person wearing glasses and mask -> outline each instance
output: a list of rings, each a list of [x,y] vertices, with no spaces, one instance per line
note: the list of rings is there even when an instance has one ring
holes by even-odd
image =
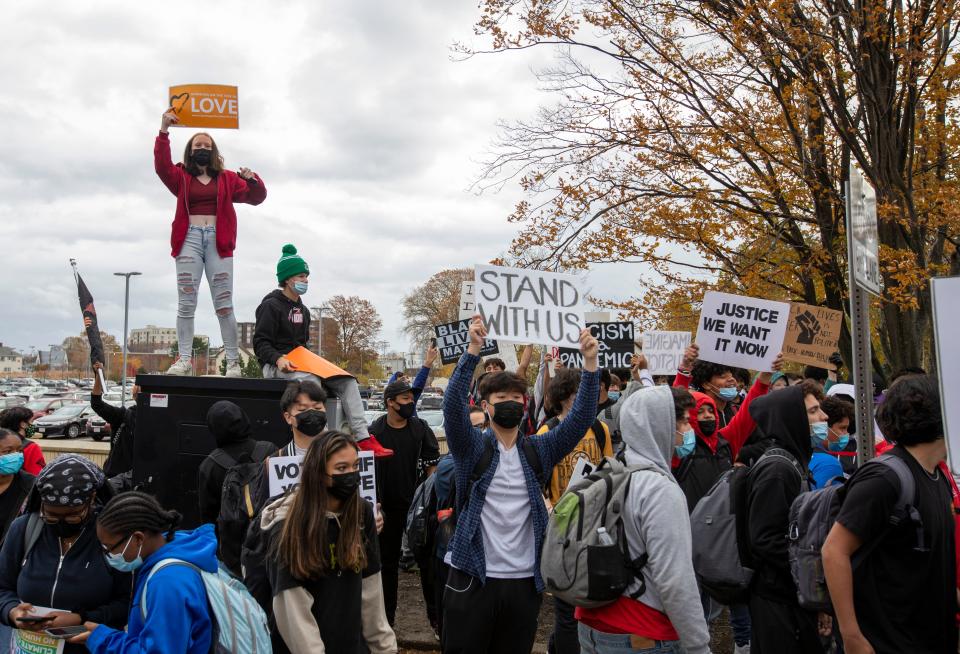
[[[105,624],[120,629],[124,628],[130,598],[131,576],[108,567],[96,535],[95,521],[101,507],[98,497],[109,489],[102,471],[88,459],[75,455],[66,455],[48,464],[39,475],[28,503],[27,513],[13,521],[0,553],[0,622],[19,630],[38,632],[55,627],[79,626],[88,621]],[[62,654],[79,654],[87,650],[83,645],[67,643]],[[30,617],[46,612],[42,609],[52,610],[44,621],[30,621]]]

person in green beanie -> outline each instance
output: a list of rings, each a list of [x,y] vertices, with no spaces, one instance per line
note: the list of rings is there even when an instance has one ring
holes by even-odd
[[[297,368],[286,356],[300,346],[306,347],[309,340],[311,315],[301,298],[309,289],[309,266],[292,244],[285,244],[276,269],[278,288],[264,297],[257,309],[253,343],[255,353],[262,368],[264,378],[281,378],[295,380],[310,378],[318,379],[330,393],[338,398],[350,428],[361,449],[371,450],[379,457],[390,456],[394,452],[384,448],[369,434],[358,385],[355,378],[341,375],[323,378]]]

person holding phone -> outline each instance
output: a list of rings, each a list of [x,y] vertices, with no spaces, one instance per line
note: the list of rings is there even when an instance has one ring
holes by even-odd
[[[195,133],[186,143],[182,163],[172,163],[168,128],[179,121],[176,114],[169,110],[163,114],[160,132],[156,138],[154,152],[155,169],[162,182],[178,198],[171,236],[172,255],[176,261],[178,300],[177,323],[178,357],[166,373],[173,375],[188,375],[192,373],[192,348],[194,332],[194,319],[201,277],[206,273],[226,352],[226,377],[239,377],[243,374],[239,366],[237,323],[233,306],[233,253],[236,245],[237,221],[234,203],[260,204],[266,197],[266,188],[261,178],[250,169],[242,167],[236,173],[224,167],[224,160],[211,136],[206,133]]]
[[[182,517],[175,511],[165,510],[153,496],[133,491],[118,495],[107,505],[97,520],[96,533],[106,562],[115,570],[134,573],[134,595],[126,630],[117,629],[91,621],[86,623],[86,632],[68,642],[86,644],[87,649],[94,654],[164,652],[183,654],[205,654],[210,651],[214,636],[214,620],[211,615],[204,583],[198,570],[217,572],[217,541],[212,524],[206,524],[193,531],[176,531]],[[190,565],[167,565],[152,572],[157,564],[167,559],[176,559]]]
[[[39,632],[54,628],[78,626],[89,620],[123,629],[130,597],[131,575],[108,568],[95,532],[96,517],[101,508],[101,499],[109,487],[101,470],[89,460],[76,455],[66,455],[49,463],[39,474],[27,504],[27,513],[14,520],[0,551],[0,622],[16,629]],[[87,650],[81,645],[67,643],[63,654],[80,654]]]

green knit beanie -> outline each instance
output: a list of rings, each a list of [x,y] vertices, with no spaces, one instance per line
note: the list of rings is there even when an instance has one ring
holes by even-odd
[[[291,244],[285,244],[282,249],[282,255],[277,264],[277,277],[278,283],[282,283],[289,278],[302,273],[309,273],[309,267],[302,257],[297,254],[297,250],[295,246]]]

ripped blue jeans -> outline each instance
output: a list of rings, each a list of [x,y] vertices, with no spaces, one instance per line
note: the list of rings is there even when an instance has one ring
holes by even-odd
[[[181,251],[176,258],[176,266],[178,297],[177,330],[179,357],[185,360],[191,359],[194,333],[194,317],[197,305],[200,284],[205,271],[212,297],[214,308],[219,322],[227,361],[238,361],[238,341],[237,324],[233,304],[233,257],[221,258],[216,250],[216,232],[213,226],[202,227],[190,225]]]

